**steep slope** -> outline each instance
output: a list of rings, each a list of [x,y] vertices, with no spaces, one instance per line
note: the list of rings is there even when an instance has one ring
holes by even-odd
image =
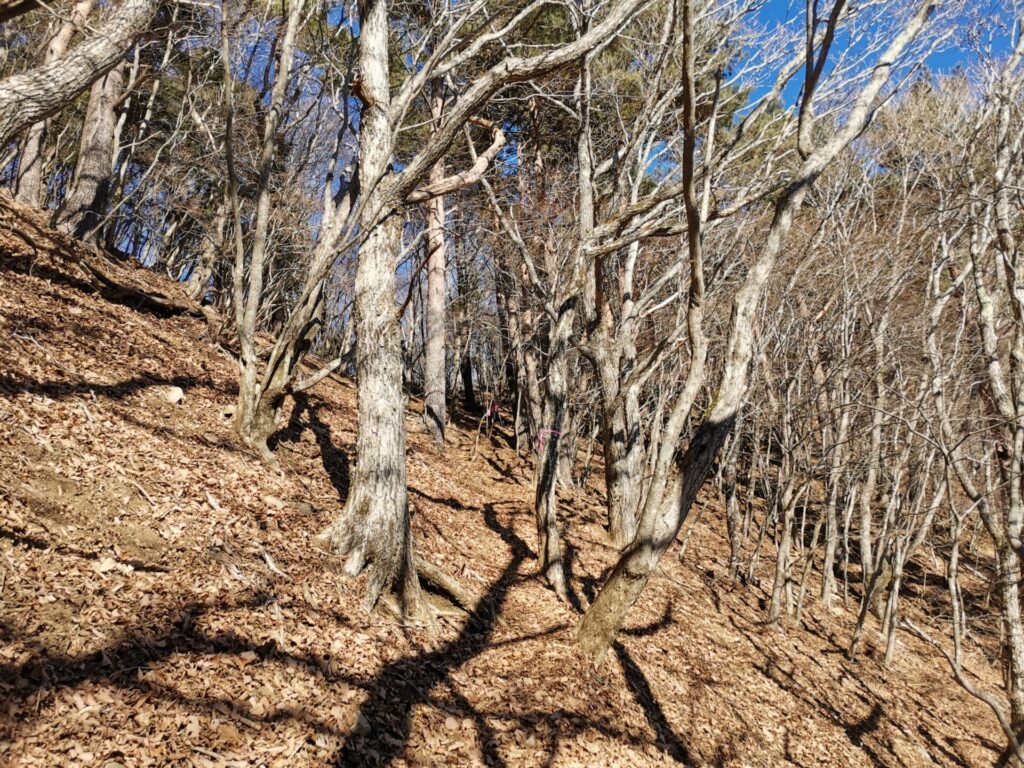
[[[761,627],[763,592],[719,579],[726,550],[718,508],[711,502],[682,566],[672,556],[651,584],[611,660],[594,672],[577,655],[572,638],[579,612],[559,602],[536,575],[529,466],[500,440],[477,439],[475,424],[453,425],[445,457],[431,449],[412,402],[408,419],[410,485],[417,545],[431,561],[484,598],[472,616],[444,616],[439,636],[400,628],[389,617],[359,610],[360,583],[344,580],[335,561],[311,541],[343,504],[354,446],[355,392],[350,382],[329,379],[295,405],[275,445],[284,473],[280,475],[235,443],[221,411],[233,402],[235,365],[229,354],[211,342],[207,321],[188,314],[176,286],[159,276],[80,251],[5,197],[0,208],[0,762],[13,765],[561,765],[987,765],[996,758],[998,729],[990,713],[955,686],[938,654],[910,640],[890,672],[876,664],[872,630],[863,663],[851,664],[842,656],[854,617],[853,602],[833,615],[811,606],[805,627],[781,632]],[[601,530],[599,488],[563,497],[563,519],[575,595],[585,603],[614,559]],[[998,674],[971,658],[994,689]]]

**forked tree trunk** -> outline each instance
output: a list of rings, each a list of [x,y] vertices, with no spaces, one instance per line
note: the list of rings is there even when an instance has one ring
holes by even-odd
[[[621,548],[629,544],[635,535],[642,453],[639,435],[639,406],[637,386],[622,381],[631,374],[634,363],[632,338],[635,333],[634,324],[624,317],[619,339],[615,339],[614,320],[608,300],[603,261],[599,259],[594,270],[596,317],[597,321],[594,333],[594,352],[601,395],[601,434],[604,451],[606,496],[609,536],[613,544]],[[630,260],[635,259],[636,244],[630,249]]]
[[[48,121],[44,120],[32,125],[28,131],[22,147],[19,162],[16,197],[19,202],[32,206],[40,206],[45,202],[43,172],[45,143]],[[70,15],[60,25],[48,44],[44,59],[44,65],[50,64],[63,56],[74,33],[84,22],[94,7],[95,0],[77,0]]]
[[[93,83],[84,120],[77,162],[69,194],[56,217],[56,224],[74,237],[83,238],[96,228],[107,208],[111,181],[114,143],[114,131],[117,120],[117,106],[124,87],[123,64],[113,68],[104,76]],[[90,239],[95,239],[96,232],[92,232]]]
[[[693,505],[721,447],[732,428],[733,417],[728,416],[720,421],[709,417],[700,427],[681,461],[679,472],[667,489],[655,514],[645,514],[632,546],[623,554],[580,625],[578,637],[583,652],[596,664],[611,645],[629,611],[641,594],[664,552],[675,538]]]
[[[577,636],[584,653],[596,664],[604,656],[665,551],[676,537],[697,496],[727,435],[733,426],[747,391],[748,368],[754,353],[754,325],[757,306],[792,223],[792,219],[813,183],[828,165],[863,131],[894,63],[926,23],[933,9],[932,0],[924,0],[876,63],[868,80],[856,97],[845,123],[828,141],[808,155],[776,203],[773,219],[764,243],[735,296],[722,373],[710,413],[705,417],[681,460],[679,470],[670,490],[654,508],[648,499],[634,544],[623,554],[580,625]],[[693,3],[683,1],[683,17],[685,69],[693,73]],[[686,91],[689,112],[693,110],[694,83],[691,75]],[[688,206],[688,216],[692,217],[692,204]]]
[[[234,220],[235,257],[233,280],[235,323],[239,344],[239,390],[234,426],[243,441],[270,462],[275,463],[266,442],[276,429],[280,413],[294,375],[295,358],[282,359],[275,349],[261,379],[259,358],[256,348],[256,336],[260,304],[263,298],[264,274],[268,253],[268,239],[271,199],[270,183],[284,111],[283,103],[294,58],[294,52],[305,0],[295,0],[289,5],[285,29],[276,63],[275,78],[264,122],[259,164],[250,261],[246,280],[241,218],[237,197],[237,183],[234,171],[230,122],[233,118],[233,86],[230,72],[224,72],[229,120],[224,139],[228,162],[229,189]],[[304,327],[289,336],[296,348],[307,349],[315,332],[314,327]],[[224,64],[228,67],[230,52],[225,30],[222,35]],[[316,305],[303,304],[309,309],[311,318]]]

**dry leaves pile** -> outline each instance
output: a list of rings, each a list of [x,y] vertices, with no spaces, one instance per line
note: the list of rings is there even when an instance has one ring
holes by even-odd
[[[98,294],[68,257],[18,235],[33,214],[0,211],[0,760],[3,764],[52,766],[595,765],[984,765],[994,761],[997,729],[989,714],[954,686],[936,654],[914,644],[888,674],[872,661],[851,665],[842,656],[855,609],[810,616],[807,628],[780,633],[760,627],[759,593],[714,580],[726,551],[717,514],[706,514],[684,566],[667,557],[609,662],[593,672],[577,656],[572,635],[579,614],[545,589],[536,574],[528,465],[496,437],[474,457],[475,425],[452,426],[446,457],[435,455],[413,413],[408,418],[410,483],[417,545],[431,561],[485,598],[473,616],[442,618],[440,636],[432,637],[359,610],[360,583],[348,582],[311,540],[341,507],[354,443],[354,389],[342,380],[328,380],[295,406],[275,446],[284,470],[279,476],[234,441],[220,412],[233,401],[235,363],[207,340],[204,320],[110,300]],[[594,489],[562,500],[575,592],[585,605],[613,559],[600,526],[600,495]],[[103,260],[102,269],[119,280],[173,297],[177,287],[155,275]]]

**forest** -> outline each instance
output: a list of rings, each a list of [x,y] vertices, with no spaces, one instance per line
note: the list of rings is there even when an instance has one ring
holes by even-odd
[[[1024,3],[1020,0],[364,0],[0,0],[0,764],[48,766],[1024,765]]]

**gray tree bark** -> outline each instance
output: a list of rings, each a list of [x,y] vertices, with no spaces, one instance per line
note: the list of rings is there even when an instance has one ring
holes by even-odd
[[[438,195],[427,202],[426,220],[428,257],[427,272],[426,323],[424,365],[424,398],[423,417],[425,427],[437,446],[444,447],[447,418],[446,398],[446,287],[445,200],[443,195]],[[438,161],[430,170],[429,185],[439,184],[444,178],[444,161]],[[432,117],[439,121],[443,108],[443,99],[436,95],[431,102]]]
[[[363,607],[370,610],[387,590],[396,593],[404,619],[426,619],[413,554],[406,477],[405,395],[402,390],[402,360],[399,325],[395,307],[395,263],[401,240],[402,217],[394,214],[380,223],[376,213],[390,203],[381,185],[375,185],[362,212],[361,226],[367,235],[359,251],[356,270],[354,312],[358,398],[357,458],[348,501],[339,516],[321,535],[346,561],[346,572],[352,575],[369,570]],[[389,163],[394,139],[389,114],[388,12],[386,0],[369,0],[362,8],[358,59],[363,100],[359,140],[360,176],[375,180],[384,174]]]
[[[123,62],[93,83],[84,120],[77,161],[69,193],[55,217],[55,224],[76,238],[83,238],[94,229],[106,211],[109,200],[114,144],[114,131],[117,120],[117,108],[124,86],[124,67]],[[99,233],[93,232],[88,236],[94,241]]]
[[[0,82],[0,146],[6,145],[22,130],[50,116],[68,104],[81,92],[116,66],[129,48],[148,27],[152,18],[160,4],[160,0],[123,0],[97,28],[93,35],[60,58],[27,72],[11,76]]]
[[[21,203],[38,207],[44,203],[43,167],[45,139],[49,121],[44,120],[34,124],[29,129],[21,149],[15,198]],[[95,0],[77,0],[69,17],[62,22],[48,44],[43,63],[49,65],[61,58],[66,52],[72,36],[90,14]]]

